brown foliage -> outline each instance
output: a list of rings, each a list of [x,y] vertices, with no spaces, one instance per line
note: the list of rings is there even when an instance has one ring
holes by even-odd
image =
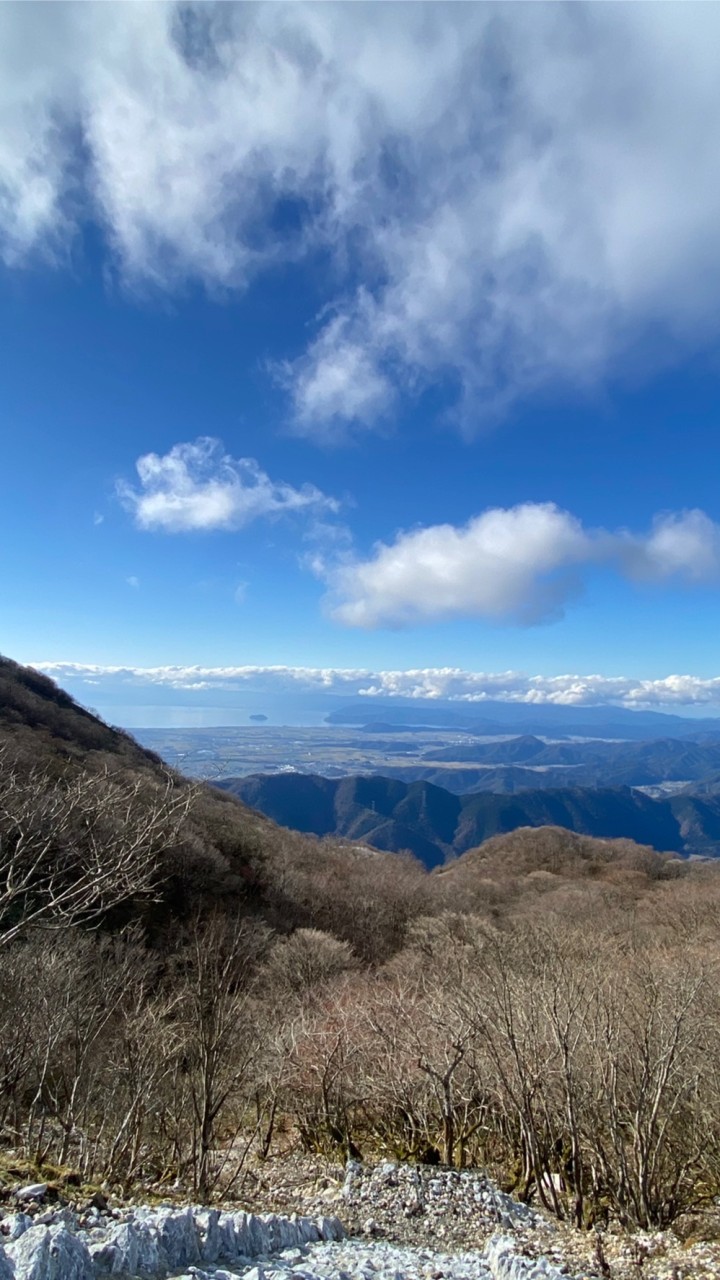
[[[492,1166],[509,1188],[582,1225],[610,1216],[641,1226],[662,1226],[717,1195],[720,1185],[720,867],[686,862],[625,841],[598,841],[556,828],[528,829],[492,840],[431,875],[412,858],[285,831],[212,787],[194,788],[85,711],[40,675],[0,663],[4,752],[0,770],[0,1139],[34,1162],[72,1163],[82,1176],[127,1188],[136,1181],[179,1182],[205,1198],[239,1183],[251,1150],[266,1156],[288,1124],[313,1149],[385,1150],[398,1157]]]

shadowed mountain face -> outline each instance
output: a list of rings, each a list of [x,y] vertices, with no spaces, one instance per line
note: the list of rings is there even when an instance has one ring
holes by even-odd
[[[681,790],[684,783],[688,793],[716,793],[720,766],[720,741],[716,734],[702,733],[700,739],[671,737],[646,741],[545,741],[534,735],[523,735],[509,739],[486,741],[461,741],[448,746],[431,747],[407,762],[391,762],[378,766],[378,774],[408,783],[427,782],[460,795],[477,792],[509,794],[530,790],[633,787],[661,787],[670,782],[673,790]]]
[[[459,798],[442,789],[421,783],[409,785],[382,777],[351,777],[335,780],[293,773],[270,776],[258,775],[222,782],[221,787],[281,825],[320,836],[335,835],[387,851],[409,850],[429,868],[441,864],[452,847],[461,805]]]
[[[653,800],[628,788],[571,788],[525,791],[515,795],[475,794],[459,796],[425,782],[406,783],[378,776],[325,779],[312,775],[284,774],[227,780],[220,785],[282,825],[321,835],[334,835],[370,844],[383,850],[410,850],[430,869],[494,836],[525,827],[555,826],[589,836],[630,839],[661,851],[720,856],[720,799],[682,795],[663,800]]]
[[[499,765],[528,766],[550,770],[560,768],[571,769],[584,779],[590,774],[598,785],[648,785],[659,781],[699,779],[720,769],[720,742],[712,741],[700,744],[687,739],[667,738],[636,742],[595,740],[587,742],[545,742],[534,736],[523,736],[500,742],[460,744],[433,752],[431,758],[438,762],[454,762]]]

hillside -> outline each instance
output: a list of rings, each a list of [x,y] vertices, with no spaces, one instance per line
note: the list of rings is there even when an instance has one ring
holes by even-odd
[[[223,1195],[246,1176],[281,1167],[289,1146],[337,1162],[344,1154],[487,1166],[526,1198],[557,1174],[557,1141],[567,1142],[568,1101],[556,1082],[579,1082],[571,1101],[585,1163],[553,1210],[577,1217],[578,1196],[624,1222],[665,1224],[716,1183],[720,1112],[716,1097],[718,959],[715,954],[720,862],[695,863],[615,835],[643,831],[687,845],[708,838],[718,814],[711,801],[680,795],[674,808],[625,790],[456,796],[440,788],[377,777],[331,780],[294,774],[247,779],[244,798],[319,834],[287,830],[226,792],[185,779],[31,671],[4,660],[0,664],[0,1039],[5,1067],[0,1073],[0,1198],[6,1163],[64,1195],[69,1184],[134,1194],[139,1186],[165,1198],[171,1184],[192,1204]],[[625,1168],[632,1168],[644,1120],[642,1052],[662,1064],[669,1034],[679,1054],[671,1085],[652,1096],[665,1160],[654,1200],[640,1209],[610,1164],[599,1187],[588,1175],[603,1147],[605,1116],[616,1116]],[[571,1073],[563,1074],[556,1016],[571,1010]],[[529,1114],[537,1160],[529,1169],[519,1119]],[[607,1044],[598,1042],[597,1028],[607,1029],[616,1069],[607,1093]],[[531,1082],[534,1106],[527,1114],[514,1080]],[[386,851],[411,846],[424,861]],[[689,1171],[678,1194],[677,1168]]]
[[[106,725],[44,675],[0,657],[0,932],[12,915],[1,890],[14,850],[30,837],[43,846],[43,875],[60,871],[67,886],[84,866],[86,875],[103,876],[102,847],[120,848],[124,830],[132,830],[139,841],[134,866],[143,883],[139,893],[128,883],[111,911],[114,924],[139,919],[158,936],[201,911],[253,916],[282,931],[304,926],[330,929],[362,952],[369,948],[392,949],[405,919],[426,899],[421,865],[379,852],[371,864],[365,848],[308,838],[282,828],[232,795],[211,786],[191,783],[122,731]],[[157,862],[156,872],[147,880],[142,864],[144,856]],[[56,814],[52,839],[46,838],[47,814]],[[151,829],[148,815],[159,814],[164,822]],[[103,915],[104,899],[100,896],[90,909]],[[339,881],[347,888],[347,900],[336,892]],[[24,901],[35,891],[30,882]]]
[[[656,801],[628,788],[562,788],[523,791],[513,795],[477,793],[458,795],[424,781],[408,783],[378,776],[331,779],[294,773],[225,780],[221,786],[282,825],[314,834],[364,841],[380,849],[409,850],[430,869],[496,835],[524,827],[558,826],[590,837],[630,839],[660,851],[711,856],[720,855],[720,801],[713,797],[699,798],[684,795]]]
[[[462,901],[465,910],[498,918],[505,916],[531,916],[548,921],[571,913],[573,917],[591,920],[598,911],[630,911],[639,899],[665,889],[678,902],[678,881],[691,882],[707,865],[691,863],[674,854],[664,854],[628,839],[598,839],[553,826],[538,828],[521,827],[508,834],[494,836],[434,872],[439,892],[450,902]]]

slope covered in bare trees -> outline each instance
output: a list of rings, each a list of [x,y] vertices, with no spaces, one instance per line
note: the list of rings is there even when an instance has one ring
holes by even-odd
[[[43,678],[5,661],[2,666],[0,802],[0,1146],[27,1167],[117,1189],[175,1184],[204,1199],[233,1192],[251,1165],[292,1148],[488,1167],[515,1193],[583,1226],[610,1218],[641,1226],[665,1226],[711,1202],[720,1189],[720,936],[720,879],[713,864],[694,864],[624,840],[599,840],[555,828],[525,829],[490,840],[430,874],[413,858],[285,831],[225,794],[189,783],[83,710]]]
[[[140,920],[159,934],[176,922],[216,908],[228,913],[257,916],[281,929],[332,922],[358,946],[375,946],[378,930],[387,932],[386,946],[393,945],[395,912],[401,919],[423,881],[421,868],[408,860],[378,854],[371,868],[365,851],[313,840],[283,829],[224,792],[186,780],[124,732],[105,725],[42,674],[0,658],[0,936],[14,937],[23,924],[120,923]],[[364,906],[339,902],[335,884],[340,877]]]

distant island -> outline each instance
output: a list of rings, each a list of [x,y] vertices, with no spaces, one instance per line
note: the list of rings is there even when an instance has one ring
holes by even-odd
[[[263,714],[251,714],[249,717],[250,720],[256,722],[266,722],[269,718]]]

